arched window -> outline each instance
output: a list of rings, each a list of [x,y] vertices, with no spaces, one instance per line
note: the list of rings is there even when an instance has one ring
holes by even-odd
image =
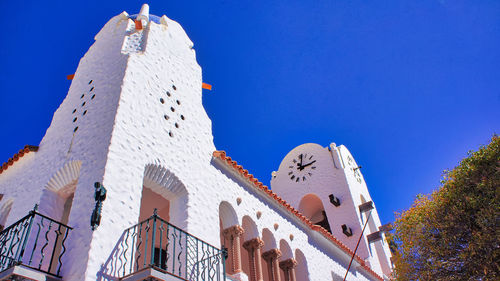
[[[263,279],[262,270],[262,265],[261,258],[263,243],[262,239],[259,238],[259,233],[256,225],[254,221],[248,216],[244,216],[242,222],[242,226],[244,230],[242,248],[241,250],[242,254],[242,265],[243,271],[248,277],[249,281],[259,281]]]
[[[141,200],[141,204],[139,218],[139,222],[143,222],[152,216],[156,208],[158,216],[163,220],[181,229],[186,229],[187,213],[187,200],[188,194],[186,188],[176,176],[168,170],[158,165],[149,164],[145,167]],[[169,239],[173,239],[173,236],[180,235],[180,232],[177,233],[173,228],[160,221],[158,228],[166,230],[161,230],[154,234],[158,236],[155,240],[154,251],[145,251],[140,248],[140,252],[145,253],[144,260],[151,260],[151,256],[154,255],[155,265],[163,269],[168,267],[168,254],[165,241]],[[150,226],[147,224],[139,226],[139,231],[143,231],[147,232]]]
[[[297,280],[304,281],[309,281],[309,275],[307,261],[304,255],[301,251],[297,249],[295,252],[295,255],[297,263],[296,274]]]
[[[143,183],[143,191],[141,201],[140,217],[139,220],[147,218],[153,214],[153,210],[156,208],[158,212],[158,216],[176,226],[182,229],[186,229],[187,215],[187,207],[188,195],[187,190],[182,182],[171,172],[162,166],[150,164],[145,167]]]
[[[222,201],[219,206],[220,231],[221,243],[221,247],[226,249],[228,255],[225,264],[226,272],[228,275],[232,275],[241,272],[241,237],[244,231],[242,227],[238,225],[238,218],[236,213],[232,206],[226,201]]]
[[[279,258],[280,276],[281,281],[290,281],[296,279],[293,277],[291,277],[291,275],[295,276],[295,270],[296,262],[293,256],[293,253],[289,245],[285,240],[281,239],[279,244],[280,246],[281,257]]]
[[[67,163],[52,176],[42,193],[39,204],[39,212],[55,220],[67,225],[68,224],[75,191],[77,186],[80,173],[80,170],[82,163],[81,161],[72,161]]]
[[[262,248],[262,253],[265,253],[273,249],[277,249],[276,241],[273,234],[272,233],[269,229],[265,228],[262,231],[262,239],[264,243],[263,250]],[[271,269],[271,265],[265,260],[263,254],[261,257],[262,268],[263,270],[263,280],[266,281],[270,281],[272,280],[271,275],[272,270]]]
[[[238,223],[238,218],[236,213],[231,204],[226,201],[222,201],[219,206],[219,217],[222,225],[221,225],[223,230],[231,226],[239,224]]]
[[[331,227],[322,202],[318,196],[314,194],[306,194],[301,200],[299,204],[299,211],[311,221],[311,222],[324,228],[331,233]]]

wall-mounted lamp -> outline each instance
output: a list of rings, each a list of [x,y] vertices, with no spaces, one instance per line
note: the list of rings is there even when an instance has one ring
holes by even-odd
[[[95,193],[94,198],[96,202],[95,208],[94,209],[92,213],[91,219],[90,221],[91,229],[94,230],[100,225],[102,207],[102,203],[106,198],[106,192],[107,192],[103,185],[102,186],[100,182],[95,182],[94,186],[95,188]]]
[[[357,166],[359,167],[353,168],[353,171],[355,171],[362,168],[362,166]]]

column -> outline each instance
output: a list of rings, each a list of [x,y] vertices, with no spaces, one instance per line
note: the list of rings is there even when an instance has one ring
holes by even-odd
[[[296,265],[297,267],[297,261],[294,259],[292,258],[279,262],[279,267],[284,271],[285,281],[296,281],[295,270]]]
[[[250,281],[263,281],[262,268],[261,260],[260,255],[261,257],[261,249],[265,243],[261,239],[257,237],[249,240],[243,243],[243,247],[248,251],[250,264]]]
[[[279,249],[272,249],[268,251],[267,251],[262,254],[262,256],[266,262],[268,267],[269,277],[270,281],[280,281],[279,267],[279,263],[278,260],[281,256],[281,253]]]
[[[230,263],[227,269],[229,274],[234,274],[238,273],[242,271],[241,263],[240,242],[240,238],[244,231],[242,227],[238,225],[235,225],[230,227],[223,230],[223,235],[225,239],[229,242],[229,245],[225,245],[228,247],[228,254]]]

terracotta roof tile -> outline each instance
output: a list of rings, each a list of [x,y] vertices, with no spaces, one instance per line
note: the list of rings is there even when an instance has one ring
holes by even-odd
[[[38,151],[38,146],[26,145],[25,147],[15,154],[14,155],[14,156],[10,158],[0,166],[0,175],[4,171],[8,169],[8,167],[12,166],[12,165],[26,154],[33,151],[34,152]]]
[[[335,244],[346,253],[351,256],[355,253],[354,252],[325,229],[319,225],[315,225],[301,213],[280,197],[275,193],[271,191],[268,187],[261,182],[235,161],[232,160],[231,157],[227,156],[225,151],[214,151],[212,156],[220,159],[224,161],[231,167],[239,173],[245,178],[251,182],[253,182],[255,187],[265,191],[269,196],[278,202],[312,229],[322,234],[328,239]],[[364,260],[357,255],[355,255],[356,261],[369,273],[378,279],[383,281],[383,278],[373,271],[370,267],[365,264]]]

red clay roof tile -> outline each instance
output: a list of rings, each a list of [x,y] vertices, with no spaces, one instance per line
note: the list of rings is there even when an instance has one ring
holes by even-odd
[[[9,166],[13,166],[12,165],[26,154],[32,151],[34,152],[38,151],[38,146],[26,145],[26,146],[13,156],[14,157],[9,158],[7,162],[3,164],[0,168],[0,174],[4,172],[3,171],[7,170]]]

